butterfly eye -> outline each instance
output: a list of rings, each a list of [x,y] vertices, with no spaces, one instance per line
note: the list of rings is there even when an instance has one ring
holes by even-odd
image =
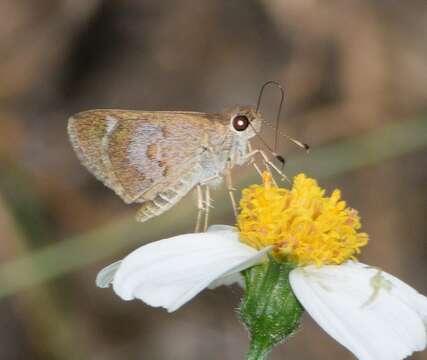
[[[233,128],[237,131],[242,131],[246,130],[249,125],[249,120],[246,116],[242,115],[239,115],[235,117],[232,122],[233,126]]]

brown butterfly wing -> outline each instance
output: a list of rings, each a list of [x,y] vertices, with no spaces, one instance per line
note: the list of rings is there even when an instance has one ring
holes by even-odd
[[[83,165],[102,182],[107,186],[114,190],[121,188],[117,180],[111,172],[111,168],[104,161],[106,150],[108,143],[108,137],[114,129],[114,121],[108,121],[106,117],[110,115],[110,110],[92,110],[79,113],[69,118],[68,125],[68,132],[70,140],[75,151]]]
[[[152,112],[117,110],[94,110],[78,114],[70,119],[69,124],[70,137],[74,147],[82,162],[96,177],[113,190],[127,203],[144,201],[152,199],[160,190],[173,184],[184,174],[194,172],[199,164],[201,154],[205,149],[205,144],[210,137],[220,138],[225,135],[226,127],[220,115],[185,112]]]

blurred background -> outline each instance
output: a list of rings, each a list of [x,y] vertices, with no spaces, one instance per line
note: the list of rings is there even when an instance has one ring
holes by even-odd
[[[286,103],[281,121],[281,130],[313,146],[308,156],[281,137],[279,152],[288,158],[286,172],[290,177],[301,171],[317,178],[329,191],[339,186],[349,204],[361,212],[364,229],[372,238],[361,259],[397,275],[423,293],[427,293],[426,201],[427,186],[427,1],[423,0],[345,0],[223,0],[219,1],[79,0],[0,1],[0,359],[112,360],[117,359],[243,359],[249,338],[234,314],[242,292],[238,287],[206,291],[173,315],[138,302],[123,302],[109,290],[95,288],[94,280],[98,270],[142,244],[193,229],[196,212],[192,194],[166,214],[142,225],[134,222],[135,207],[128,206],[80,166],[66,135],[67,118],[73,113],[92,108],[122,108],[156,110],[220,111],[238,104],[255,104],[261,85],[272,78],[286,86]],[[306,315],[299,333],[274,350],[270,359],[353,359],[352,355],[332,340]],[[223,188],[214,192],[215,203],[211,223],[235,223]],[[263,103],[264,116],[273,122],[279,98],[278,89],[267,89]],[[259,180],[252,169],[245,168],[234,171],[237,188]],[[412,359],[427,359],[426,352],[414,355]],[[267,141],[273,141],[271,132],[263,131]]]

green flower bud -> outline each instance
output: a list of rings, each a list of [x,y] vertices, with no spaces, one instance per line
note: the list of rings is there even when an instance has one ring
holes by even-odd
[[[270,257],[269,261],[261,265],[256,266],[244,271],[243,273],[245,281],[245,292],[239,310],[239,314],[242,321],[249,331],[251,340],[250,349],[247,356],[247,360],[260,360],[265,359],[272,348],[283,341],[297,330],[303,310],[301,305],[293,293],[289,283],[289,272],[295,267],[289,263],[280,263]]]

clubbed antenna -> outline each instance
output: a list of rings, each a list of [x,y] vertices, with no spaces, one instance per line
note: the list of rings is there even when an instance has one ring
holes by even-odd
[[[281,98],[276,118],[276,123],[274,128],[275,132],[275,137],[273,150],[259,134],[257,134],[258,137],[275,158],[284,166],[286,162],[285,158],[277,153],[278,138],[279,134],[283,136],[293,143],[307,152],[309,151],[310,147],[309,145],[293,138],[286,134],[281,132],[279,128],[280,122],[280,117],[285,97],[285,93],[284,89],[281,84],[275,81],[270,80],[264,83],[261,87],[257,102],[256,111],[257,113],[260,107],[263,94],[265,88],[270,85],[274,85],[280,90],[281,94]]]

